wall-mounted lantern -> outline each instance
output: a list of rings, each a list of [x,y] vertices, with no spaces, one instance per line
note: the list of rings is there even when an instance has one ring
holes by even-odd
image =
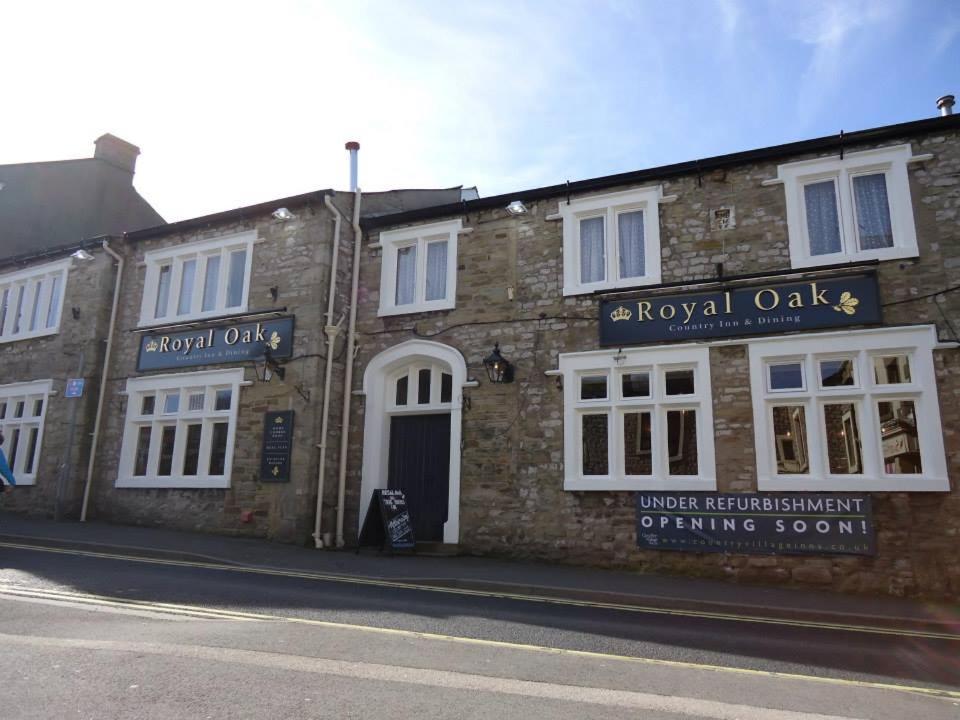
[[[264,355],[254,361],[255,369],[258,381],[269,382],[275,374],[282,382],[285,377],[285,369],[273,358],[269,347],[265,347]]]
[[[512,364],[500,354],[499,343],[495,343],[495,347],[491,354],[486,357],[483,361],[490,382],[495,383],[509,383],[513,381],[514,370]]]

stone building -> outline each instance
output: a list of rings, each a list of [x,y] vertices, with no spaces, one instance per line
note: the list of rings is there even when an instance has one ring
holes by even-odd
[[[357,536],[375,488],[404,489],[418,539],[457,545],[461,551],[848,591],[954,598],[960,595],[960,434],[960,293],[960,117],[947,116],[365,220],[346,508],[348,542]]]

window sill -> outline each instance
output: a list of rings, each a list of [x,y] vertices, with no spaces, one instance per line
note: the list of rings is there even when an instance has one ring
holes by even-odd
[[[114,487],[121,488],[164,489],[227,489],[231,486],[229,477],[217,478],[191,477],[146,477],[142,478],[122,477],[117,479]]]
[[[143,329],[179,325],[198,322],[202,322],[224,318],[230,318],[248,313],[248,307],[246,305],[215,312],[152,319],[148,321],[141,319],[137,326],[137,329]]]
[[[378,311],[378,317],[406,315],[444,310],[455,309],[455,302],[451,300],[444,300],[427,303],[396,306],[381,307]]]
[[[791,257],[791,265],[793,269],[829,266],[845,263],[856,263],[868,261],[876,261],[914,259],[919,259],[919,253],[917,247],[903,248],[894,247],[880,250],[869,251],[853,254],[837,253],[808,257]]]
[[[566,477],[564,481],[564,491],[667,491],[671,490],[686,491],[716,491],[716,478],[692,477],[681,477],[665,479],[649,478],[600,477],[596,478]]]
[[[14,343],[15,342],[25,340],[29,340],[58,334],[59,330],[59,326],[51,328],[47,328],[42,331],[37,331],[25,333],[20,333],[14,336],[8,337],[0,337],[0,344]]]
[[[611,283],[604,282],[587,284],[585,285],[581,284],[563,287],[563,297],[593,294],[597,292],[636,288],[655,285],[659,285],[661,281],[660,277],[648,276],[650,277],[642,277],[630,278]]]
[[[843,477],[837,476],[820,479],[792,476],[758,478],[758,491],[841,492],[950,492],[949,478],[919,475],[917,476],[903,476],[883,477],[867,476]]]

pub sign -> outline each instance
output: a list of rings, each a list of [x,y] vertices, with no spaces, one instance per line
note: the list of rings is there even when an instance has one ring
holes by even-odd
[[[232,324],[172,333],[148,333],[141,337],[137,367],[138,371],[155,370],[249,361],[261,359],[268,351],[273,359],[291,358],[294,326],[294,316],[287,316],[274,319],[237,324]]]
[[[622,346],[654,342],[763,334],[880,323],[882,319],[876,275],[872,272],[785,283],[744,286],[707,292],[664,295],[603,301],[600,308],[600,346]]]

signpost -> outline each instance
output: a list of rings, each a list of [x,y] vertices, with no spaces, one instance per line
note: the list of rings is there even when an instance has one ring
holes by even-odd
[[[291,477],[291,453],[293,437],[294,410],[266,412],[264,418],[260,477],[261,481],[278,482],[288,482]]]
[[[382,550],[387,543],[393,549],[415,548],[415,542],[413,528],[405,496],[401,490],[377,489],[373,494],[358,540],[358,553],[360,547],[368,545],[379,546]]]

